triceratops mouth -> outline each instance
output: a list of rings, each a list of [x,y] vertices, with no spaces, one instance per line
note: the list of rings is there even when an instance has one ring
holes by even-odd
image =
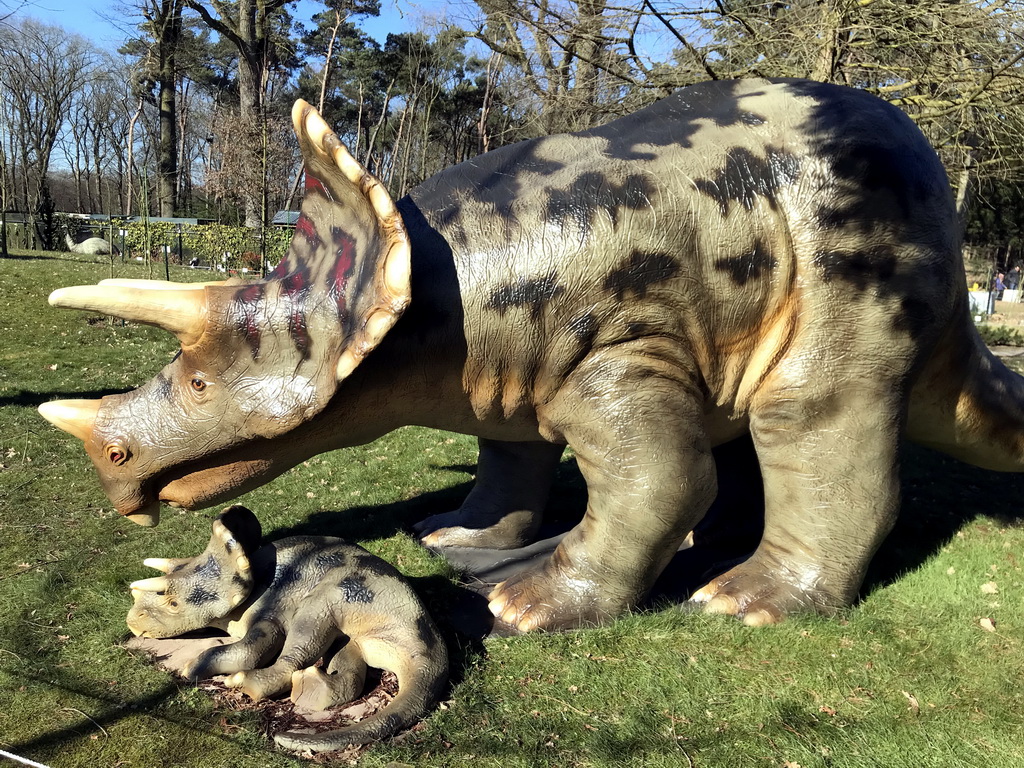
[[[213,456],[200,462],[185,464],[161,475],[154,480],[158,501],[174,507],[188,509],[200,509],[227,502],[248,491],[263,485],[294,466],[301,458],[291,461],[269,456],[270,448],[261,442],[260,447],[252,446]],[[134,514],[141,514],[150,510],[146,509]]]

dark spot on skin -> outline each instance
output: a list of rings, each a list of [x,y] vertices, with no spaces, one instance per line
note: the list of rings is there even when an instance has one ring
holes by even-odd
[[[547,218],[563,226],[568,221],[573,221],[581,232],[589,232],[598,213],[603,211],[607,214],[614,225],[618,225],[620,209],[639,210],[651,207],[655,191],[652,181],[644,174],[631,174],[621,184],[601,173],[591,172],[580,175],[568,189],[552,189],[548,191]]]
[[[166,400],[171,398],[173,390],[173,384],[170,378],[161,372],[157,374],[154,380],[154,385],[155,395],[159,398]]]
[[[936,313],[931,303],[922,299],[909,296],[901,300],[901,310],[894,319],[893,327],[897,330],[909,333],[912,338],[919,338],[931,327],[936,323]]]
[[[189,563],[181,563],[173,567],[170,573],[177,573],[188,567]]]
[[[196,585],[185,595],[184,600],[191,605],[202,605],[217,601],[220,597],[217,593],[200,585]]]
[[[741,256],[717,259],[714,264],[715,268],[728,273],[733,281],[740,286],[746,285],[749,281],[763,278],[776,268],[778,263],[767,247],[762,241],[757,240],[751,252]]]
[[[847,283],[859,292],[863,292],[871,286],[891,280],[896,272],[897,258],[890,248],[879,248],[867,251],[828,251],[819,253],[815,260],[822,272],[822,278],[826,283],[839,280]]]
[[[739,121],[745,125],[756,126],[762,125],[766,123],[767,119],[761,116],[751,112],[740,110]]]
[[[610,273],[604,281],[604,290],[614,292],[616,300],[622,301],[627,294],[631,292],[642,299],[650,286],[670,279],[679,274],[680,266],[677,260],[666,254],[657,254],[634,251],[629,261]]]
[[[829,229],[846,228],[865,233],[877,231],[881,224],[896,228],[898,242],[915,244],[930,249],[942,247],[943,238],[956,226],[955,218],[945,215],[951,210],[949,181],[935,152],[907,115],[896,107],[863,91],[804,80],[779,80],[788,91],[810,101],[810,113],[803,130],[812,155],[828,163],[833,179],[831,185],[834,189],[824,196],[816,215],[819,225]],[[930,223],[922,226],[912,225],[918,219]]]
[[[360,572],[363,572],[387,578],[401,578],[400,574],[393,566],[379,558],[368,554],[357,556],[355,560],[355,569]]]
[[[301,581],[302,577],[302,571],[301,567],[293,563],[281,565],[280,564],[274,575],[273,583],[275,588],[282,588]]]
[[[545,277],[536,279],[521,278],[492,292],[487,308],[496,310],[503,315],[508,309],[529,306],[531,319],[539,319],[546,303],[559,296],[565,292],[565,288],[558,284],[556,272],[552,272]]]
[[[263,285],[257,283],[245,287],[235,292],[232,302],[232,309],[238,331],[249,347],[254,359],[259,356],[261,338],[261,328],[257,318],[261,303],[264,299],[265,290]]]
[[[537,176],[550,176],[565,167],[565,163],[540,157],[539,150],[545,139],[534,139],[496,149],[445,170],[427,180],[410,192],[410,198],[427,213],[432,223],[443,232],[447,242],[461,249],[468,244],[463,209],[471,201],[481,204],[500,226],[496,236],[511,236],[516,220],[512,207],[520,199],[527,179],[536,184]],[[403,200],[397,204],[401,210]],[[413,239],[414,249],[418,243]]]
[[[936,313],[930,302],[920,295],[926,287],[914,262],[900,262],[892,248],[879,247],[863,251],[824,251],[816,256],[815,263],[820,268],[823,282],[828,283],[840,282],[849,286],[855,301],[871,295],[883,301],[900,297],[899,310],[893,314],[892,323],[893,330],[909,333],[912,338],[918,339],[933,329]]]
[[[375,598],[375,594],[366,586],[365,579],[361,574],[355,576],[347,577],[339,582],[338,586],[342,594],[343,599],[347,602],[355,602],[367,604],[372,603]]]
[[[432,650],[435,647],[437,638],[434,627],[430,619],[426,614],[421,612],[416,619],[416,625],[417,635],[419,639],[428,650]]]
[[[655,329],[650,324],[642,322],[629,322],[627,325],[627,334],[629,338],[638,338],[646,335],[652,332]]]
[[[249,581],[237,573],[232,575],[231,582],[234,586],[240,587],[244,589],[248,589],[249,585]]]
[[[221,565],[211,553],[202,563],[195,566],[194,573],[196,576],[201,577],[205,580],[214,581],[219,580],[221,573]]]
[[[347,558],[343,552],[335,550],[317,553],[314,561],[316,570],[321,573],[334,568],[344,566]]]
[[[656,154],[650,151],[649,146],[692,146],[692,137],[709,121],[720,127],[757,123],[749,122],[760,118],[741,106],[742,99],[763,95],[763,90],[740,95],[738,91],[748,86],[741,81],[718,80],[694,85],[682,89],[648,107],[604,125],[578,134],[582,136],[595,136],[608,140],[603,153],[610,158],[632,161],[650,161],[656,159]],[[640,145],[647,145],[640,151]]]
[[[697,179],[694,183],[697,189],[715,200],[719,205],[722,216],[728,216],[731,203],[737,203],[747,210],[751,210],[757,198],[764,198],[773,210],[777,210],[776,195],[780,189],[794,182],[799,174],[800,162],[797,156],[783,149],[772,147],[766,148],[764,157],[759,157],[748,149],[739,147],[730,149],[727,154],[725,164],[714,178]]]
[[[585,346],[590,346],[593,342],[599,327],[597,320],[592,313],[587,313],[574,318],[569,324],[568,329],[573,335],[579,343]]]

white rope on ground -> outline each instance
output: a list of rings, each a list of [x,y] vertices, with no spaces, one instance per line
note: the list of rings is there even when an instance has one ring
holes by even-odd
[[[48,766],[13,754],[0,749],[0,758],[5,758],[23,765],[29,766],[32,768],[49,768]]]

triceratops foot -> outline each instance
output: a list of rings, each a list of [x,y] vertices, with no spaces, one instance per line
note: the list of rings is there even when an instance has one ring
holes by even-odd
[[[797,573],[773,563],[770,568],[756,554],[748,560],[723,573],[695,592],[690,598],[691,602],[703,604],[705,612],[733,615],[751,627],[779,623],[790,614],[806,612],[833,613],[843,602],[831,598],[810,586],[815,583],[814,573]]]
[[[557,551],[540,565],[522,572],[496,586],[489,595],[489,609],[495,617],[522,632],[535,630],[558,631],[599,624],[627,608],[627,601],[617,602],[601,593],[598,580],[591,574],[582,572],[568,565]]]
[[[539,515],[525,510],[512,512],[501,517],[489,516],[461,509],[429,517],[413,525],[413,529],[426,547],[471,547],[495,549],[513,549],[529,543],[539,524]]]

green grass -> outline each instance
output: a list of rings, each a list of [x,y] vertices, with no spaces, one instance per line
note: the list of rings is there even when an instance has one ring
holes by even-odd
[[[467,490],[475,458],[472,438],[420,429],[404,429],[371,445],[318,457],[244,498],[272,535],[317,530],[348,536],[398,565],[421,591],[451,642],[454,683],[446,703],[429,717],[423,729],[365,752],[359,764],[378,767],[394,761],[427,766],[816,766],[1018,766],[1024,763],[1023,531],[1012,518],[1024,496],[1024,478],[983,472],[916,448],[904,452],[905,502],[900,524],[875,561],[864,601],[835,619],[805,617],[759,631],[668,605],[622,618],[608,627],[580,632],[475,641],[457,635],[446,616],[453,592],[448,568],[422,551],[406,532],[412,520],[453,507]],[[159,529],[143,530],[114,515],[78,442],[45,424],[34,408],[40,401],[115,391],[143,382],[172,356],[174,339],[151,328],[89,321],[82,313],[53,310],[45,301],[51,289],[108,277],[110,266],[82,258],[0,259],[0,748],[52,766],[286,766],[301,762],[270,747],[257,712],[217,709],[204,692],[175,682],[123,647],[129,581],[148,575],[143,557],[196,554],[207,541],[213,510],[165,513]],[[559,498],[579,505],[579,481],[566,464]],[[147,276],[144,265],[118,266],[118,276]],[[174,279],[203,278],[183,269]]]

